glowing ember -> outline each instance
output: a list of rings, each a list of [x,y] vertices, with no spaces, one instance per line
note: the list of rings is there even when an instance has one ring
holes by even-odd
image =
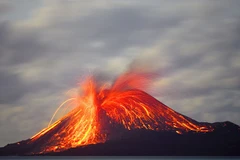
[[[112,86],[108,88],[97,84],[92,77],[88,78],[81,86],[83,93],[82,95],[68,99],[57,109],[52,118],[49,126],[32,137],[30,143],[41,141],[44,145],[37,149],[36,152],[41,153],[53,151],[60,151],[79,146],[84,145],[100,143],[104,143],[109,138],[108,136],[109,132],[107,126],[117,124],[129,130],[136,129],[146,129],[158,131],[172,130],[179,134],[183,134],[188,131],[203,132],[208,132],[214,130],[211,126],[197,122],[174,111],[151,96],[139,89],[140,87],[145,88],[148,80],[145,77],[149,76],[149,74],[135,73],[128,72],[117,79]],[[74,107],[74,109],[55,123],[51,124],[52,119],[58,111],[63,105],[69,105]]]

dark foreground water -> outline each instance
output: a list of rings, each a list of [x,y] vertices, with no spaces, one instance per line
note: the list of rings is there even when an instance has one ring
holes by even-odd
[[[78,156],[74,157],[60,156],[49,157],[43,156],[45,157],[40,157],[34,156],[36,157],[26,156],[27,157],[21,156],[7,156],[9,157],[2,156],[4,157],[0,157],[0,159],[8,160],[12,159],[12,160],[16,159],[27,160],[38,160],[36,159],[45,160],[69,160],[73,159],[78,160],[96,160],[100,159],[102,160],[106,159],[113,160],[150,160],[164,160],[162,159],[171,160],[187,160],[185,159],[194,160],[212,160],[225,159],[223,160],[232,159],[238,159],[240,160],[240,157],[160,157],[162,156],[156,157],[147,157],[143,156],[139,157],[114,157],[110,156],[92,157],[84,157]]]

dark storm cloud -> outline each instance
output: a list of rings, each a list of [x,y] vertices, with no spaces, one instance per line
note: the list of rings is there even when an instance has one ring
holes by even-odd
[[[0,81],[1,93],[0,98],[1,112],[0,135],[5,138],[0,140],[0,145],[28,138],[44,127],[54,111],[64,97],[64,93],[70,88],[76,86],[77,82],[88,74],[96,72],[96,78],[101,81],[110,80],[133,65],[144,70],[144,66],[149,67],[159,73],[159,81],[156,81],[154,96],[179,112],[201,121],[220,121],[227,119],[240,125],[239,112],[240,102],[238,101],[240,85],[240,78],[238,73],[240,68],[239,62],[240,58],[239,1],[190,1],[178,2],[170,1],[109,1],[105,4],[101,1],[90,2],[74,1],[45,1],[43,6],[39,7],[28,19],[20,20],[0,20]]]
[[[8,13],[13,9],[13,5],[12,5],[7,1],[1,1],[0,4],[0,15],[1,13],[0,17],[1,17]]]
[[[5,72],[1,72],[0,70],[0,76],[1,74],[0,81],[0,104],[9,104],[14,103],[21,98],[25,94],[26,94],[27,89],[25,85],[23,85],[23,84],[17,75],[11,74]]]
[[[0,53],[1,65],[17,65],[23,63],[25,63],[38,58],[44,55],[46,55],[46,51],[48,47],[48,46],[40,41],[37,34],[22,30],[14,30],[10,23],[11,22],[3,21],[5,22],[0,22],[0,46],[1,44]]]
[[[141,45],[142,46],[147,46],[157,38],[167,28],[176,25],[181,21],[177,18],[167,17],[169,18],[159,16],[157,20],[155,17],[148,16],[145,14],[149,12],[149,9],[145,9],[130,7],[120,8],[115,8],[104,11],[98,15],[91,15],[90,17],[86,17],[82,22],[86,28],[92,28],[91,31],[94,31],[88,36],[90,40],[95,39],[101,39],[107,43],[106,49],[110,50],[109,54],[113,54],[114,51],[118,51],[130,46],[132,47]],[[95,26],[99,26],[96,31]]]
[[[0,78],[0,104],[16,104],[22,97],[31,92],[35,92],[41,90],[43,86],[47,88],[52,84],[40,80],[37,82],[27,82],[21,77],[21,73],[18,73],[17,69],[21,68],[21,65],[24,65],[30,61],[33,61],[39,58],[45,54],[47,54],[43,52],[48,48],[36,39],[35,34],[24,34],[19,31],[13,30],[10,22],[5,21],[0,23],[0,68],[1,66],[0,73],[1,77]],[[51,87],[54,88],[54,86]]]
[[[176,43],[174,43],[168,48],[167,46],[166,52],[171,53],[175,53],[170,55],[169,54],[170,60],[170,65],[166,69],[166,74],[168,75],[174,72],[178,72],[182,69],[190,69],[190,67],[193,69],[200,69],[203,71],[206,69],[211,69],[211,67],[220,66],[218,65],[224,66],[228,69],[235,69],[231,66],[232,59],[239,56],[239,48],[240,44],[239,37],[239,32],[237,28],[239,28],[239,21],[238,21],[231,24],[219,27],[215,26],[216,30],[212,32],[207,31],[209,26],[211,26],[211,22],[204,24],[205,28],[200,31],[196,31],[199,29],[189,30],[186,29],[186,34],[182,34],[176,38]],[[210,63],[207,60],[211,58],[216,59]],[[188,52],[188,47],[193,49]],[[198,45],[203,46],[199,49]],[[195,28],[200,28],[200,26]],[[193,48],[196,46],[196,49]]]
[[[122,7],[118,6],[120,7],[116,7],[105,9],[97,9],[92,13],[86,16],[80,16],[77,18],[72,19],[62,18],[59,22],[58,18],[53,20],[52,24],[47,28],[46,27],[42,35],[46,37],[47,41],[53,46],[55,47],[55,51],[59,51],[58,55],[59,54],[64,54],[74,52],[79,49],[78,57],[89,58],[103,56],[113,57],[119,54],[128,47],[143,46],[141,47],[148,46],[160,36],[165,30],[177,25],[177,24],[181,22],[182,18],[172,16],[168,17],[162,16],[157,17],[157,19],[155,15],[147,15],[146,13],[150,12],[151,8],[143,9],[145,8],[138,8],[133,6],[129,7]],[[102,42],[102,46],[96,47],[91,47],[91,43],[98,42],[98,41]],[[60,14],[59,17],[63,17]],[[53,23],[54,20],[57,22]]]

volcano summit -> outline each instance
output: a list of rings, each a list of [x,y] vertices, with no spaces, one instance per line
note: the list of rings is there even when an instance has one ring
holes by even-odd
[[[230,122],[214,123],[204,123],[198,122],[173,110],[145,92],[141,88],[145,88],[148,81],[149,73],[127,72],[121,76],[110,86],[97,84],[93,77],[89,77],[81,86],[83,94],[72,97],[64,102],[55,112],[50,122],[49,126],[27,140],[12,144],[6,146],[0,150],[0,155],[136,155],[231,155],[239,155],[238,150],[240,147],[240,127]],[[55,115],[63,106],[73,108],[70,112],[52,124],[51,123]]]

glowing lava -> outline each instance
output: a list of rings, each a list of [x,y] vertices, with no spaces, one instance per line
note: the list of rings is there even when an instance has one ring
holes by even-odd
[[[83,91],[82,95],[68,99],[57,109],[53,116],[53,117],[63,105],[73,106],[75,108],[66,115],[51,125],[52,118],[49,126],[32,137],[30,143],[41,142],[42,146],[36,147],[34,153],[42,153],[54,151],[60,151],[79,146],[84,145],[100,143],[104,143],[109,138],[108,136],[110,132],[108,126],[116,124],[121,126],[128,130],[137,129],[146,129],[158,131],[174,131],[179,134],[183,134],[188,131],[203,132],[208,132],[213,130],[212,126],[200,123],[178,113],[160,102],[140,89],[146,87],[148,74],[144,73],[138,73],[128,72],[119,77],[110,88],[105,86],[107,85],[99,86],[93,78],[93,77],[88,78],[81,86]]]

